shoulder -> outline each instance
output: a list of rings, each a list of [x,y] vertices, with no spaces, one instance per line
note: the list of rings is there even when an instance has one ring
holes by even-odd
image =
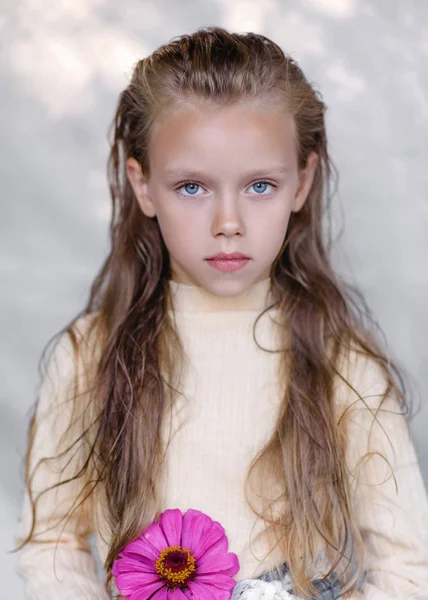
[[[93,371],[99,360],[101,347],[101,325],[99,313],[88,313],[77,317],[71,323],[55,336],[56,340],[47,360],[43,380],[43,389],[51,394],[59,392],[63,395],[67,392],[74,396],[82,384],[87,385]]]
[[[67,432],[67,437],[81,431],[79,427],[84,414],[89,419],[92,414],[87,410],[99,353],[97,313],[81,315],[69,325],[56,335],[56,342],[48,358],[35,407],[35,414],[38,428],[47,435],[50,429],[63,433]]]
[[[360,408],[362,404],[375,409],[384,402],[383,397],[387,395],[392,399],[393,394],[387,393],[396,391],[395,382],[392,377],[392,371],[384,362],[372,355],[368,354],[362,346],[355,341],[348,346],[342,348],[335,366],[336,370],[334,377],[334,394],[335,404],[338,409],[347,409],[354,405]],[[389,383],[393,384],[391,388]]]
[[[407,457],[408,452],[412,452],[410,431],[406,413],[403,409],[407,407],[407,401],[398,386],[390,368],[375,357],[367,354],[361,346],[355,344],[344,351],[338,363],[334,387],[334,408],[339,437],[348,459],[350,468],[356,466],[363,456],[367,456],[365,468],[373,470],[377,473],[381,469],[385,469],[385,457],[391,466],[395,466]]]
[[[51,361],[55,362],[59,366],[66,368],[71,368],[78,361],[92,357],[99,351],[101,330],[101,322],[99,312],[94,312],[80,315],[74,320],[58,334],[56,342],[52,352]]]

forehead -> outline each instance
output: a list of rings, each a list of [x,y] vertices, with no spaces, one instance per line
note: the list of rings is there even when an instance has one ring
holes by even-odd
[[[177,166],[215,168],[225,170],[235,170],[249,166],[260,167],[261,163],[297,165],[297,158],[294,123],[291,117],[279,111],[271,110],[248,104],[238,104],[233,106],[221,107],[210,105],[195,105],[187,104],[171,111],[153,124],[150,138],[149,151],[151,167],[166,174]]]

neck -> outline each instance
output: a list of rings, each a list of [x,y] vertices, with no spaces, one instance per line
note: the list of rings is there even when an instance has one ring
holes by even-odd
[[[270,293],[270,277],[257,282],[238,295],[232,296],[220,296],[213,294],[202,287],[191,284],[179,283],[173,280],[169,280],[169,284],[171,292],[171,297],[175,311],[196,312],[213,312],[243,310],[262,310],[268,306],[271,300]]]

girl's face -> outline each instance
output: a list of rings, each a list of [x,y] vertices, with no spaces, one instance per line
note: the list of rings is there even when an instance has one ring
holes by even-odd
[[[163,238],[170,255],[173,281],[196,285],[218,296],[234,296],[243,292],[258,281],[269,277],[271,265],[279,253],[285,237],[291,212],[300,211],[309,193],[318,158],[315,153],[310,154],[305,170],[298,170],[296,149],[291,118],[272,111],[262,110],[247,104],[225,107],[187,105],[177,109],[153,126],[149,148],[150,174],[148,178],[143,175],[139,164],[133,157],[127,160],[127,174],[142,211],[149,217],[157,217]],[[220,252],[228,253],[239,252],[251,258],[239,271],[227,273],[214,268],[205,260]]]

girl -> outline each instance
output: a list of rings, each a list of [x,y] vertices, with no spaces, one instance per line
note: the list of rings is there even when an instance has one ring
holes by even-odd
[[[26,462],[27,485],[18,535],[19,567],[30,600],[102,600],[120,593],[110,569],[120,552],[166,509],[198,509],[223,525],[230,548],[240,558],[234,595],[244,598],[257,583],[283,583],[284,597],[380,600],[428,598],[428,501],[406,417],[408,408],[402,377],[366,323],[348,287],[332,271],[321,221],[329,202],[333,168],[328,154],[323,102],[295,62],[270,40],[258,34],[233,34],[212,26],[173,40],[136,64],[130,83],[119,97],[109,164],[109,181],[112,198],[111,251],[92,287],[88,304],[59,334],[30,424]],[[106,575],[105,586],[99,581],[88,538],[93,533]],[[152,598],[190,599],[200,597],[189,588],[159,593]],[[208,597],[226,600],[224,589],[213,586]],[[149,597],[137,592],[130,600]]]

